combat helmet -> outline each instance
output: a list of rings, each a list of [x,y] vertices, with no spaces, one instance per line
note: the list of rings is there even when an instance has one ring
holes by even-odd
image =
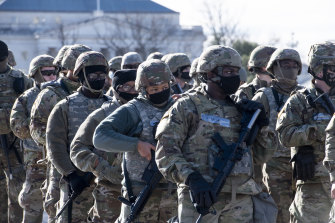
[[[323,70],[323,65],[335,65],[335,43],[331,42],[323,42],[325,43],[320,43],[312,45],[308,54],[308,72],[312,74],[313,76]]]
[[[144,89],[149,86],[154,86],[159,85],[165,83],[169,83],[172,75],[168,65],[160,60],[156,59],[152,59],[144,62],[140,64],[137,70],[137,73],[135,83],[135,90],[143,92],[143,88]]]
[[[273,65],[278,61],[282,60],[286,60],[288,59],[293,60],[297,62],[299,67],[298,75],[301,73],[302,69],[302,64],[301,59],[299,54],[296,50],[292,49],[287,49],[276,49],[271,56],[271,57],[267,65],[266,70],[270,73],[274,75],[273,69]]]
[[[214,45],[205,49],[201,55],[200,55],[197,68],[197,73],[207,73],[214,70],[216,67],[221,66],[231,66],[241,68],[242,65],[241,60],[240,54],[234,49],[226,46],[218,45]]]
[[[75,66],[73,74],[75,76],[77,76],[80,71],[86,67],[91,66],[104,66],[106,69],[106,74],[108,73],[109,69],[108,63],[103,54],[99,52],[93,51],[88,51],[81,54],[80,55],[77,59],[75,65]]]
[[[110,70],[114,70],[116,71],[121,69],[122,56],[116,56],[112,58],[108,61],[109,67]]]
[[[74,70],[77,58],[79,57],[81,53],[89,51],[91,51],[92,50],[88,47],[84,45],[79,44],[75,44],[68,48],[64,54],[61,64],[61,68],[62,67],[67,70]]]
[[[53,64],[54,59],[55,58],[49,55],[43,54],[45,55],[40,55],[32,59],[32,60],[30,63],[28,75],[29,77],[33,78],[38,70],[42,67],[58,67]]]
[[[155,59],[159,59],[160,60],[163,56],[163,54],[159,52],[154,52],[150,54],[149,54],[146,60]]]
[[[174,73],[178,72],[178,69],[181,68],[192,65],[191,64],[191,62],[189,58],[186,54],[182,53],[176,53],[172,54],[169,54],[164,62],[169,66],[171,72]]]
[[[199,58],[199,57],[195,59],[194,59],[191,65],[190,72],[189,74],[191,78],[194,78],[197,74],[197,69]]]
[[[129,52],[125,54],[124,54],[122,58],[121,67],[121,69],[124,69],[128,68],[125,66],[132,65],[138,65],[143,61],[140,55],[136,52]]]
[[[58,52],[58,53],[55,58],[53,64],[56,66],[61,66],[61,63],[65,53],[67,50],[68,49],[72,46],[70,45],[64,45]]]
[[[250,72],[254,72],[256,70],[254,69],[266,68],[266,67],[271,56],[276,49],[275,47],[267,46],[258,46],[251,52],[250,57],[248,63],[248,69]]]

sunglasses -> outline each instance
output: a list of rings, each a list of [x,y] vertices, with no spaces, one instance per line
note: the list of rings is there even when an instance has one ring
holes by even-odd
[[[41,71],[41,73],[44,77],[45,76],[57,75],[57,70],[43,70],[45,71]]]

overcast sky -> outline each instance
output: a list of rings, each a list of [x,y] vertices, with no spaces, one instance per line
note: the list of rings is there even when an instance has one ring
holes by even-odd
[[[311,44],[327,40],[335,40],[335,0],[249,0],[206,0],[207,4],[212,5],[218,4],[214,2],[221,2],[225,7],[224,11],[229,14],[228,18],[233,18],[234,21],[238,22],[238,26],[240,30],[247,34],[245,39],[262,44],[267,44],[276,39],[281,40],[276,47],[287,47],[287,43],[291,42],[292,38],[292,33],[294,33],[293,37],[294,41],[298,41],[298,45],[297,49],[305,62]],[[204,0],[153,0],[156,2],[180,13],[180,19],[181,25],[204,25],[205,18]]]

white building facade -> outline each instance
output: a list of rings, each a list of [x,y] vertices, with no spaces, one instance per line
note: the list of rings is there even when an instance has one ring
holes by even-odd
[[[109,59],[114,56],[121,55],[130,51],[137,51],[145,58],[150,52],[159,51],[163,53],[185,52],[192,59],[199,56],[203,49],[203,44],[206,39],[201,27],[181,27],[179,23],[179,13],[171,10],[149,0],[28,0],[8,0],[0,2],[0,39],[4,41],[14,53],[18,68],[27,71],[32,58],[41,54],[48,54],[55,56],[62,45],[78,43],[87,45],[94,50],[100,51]]]

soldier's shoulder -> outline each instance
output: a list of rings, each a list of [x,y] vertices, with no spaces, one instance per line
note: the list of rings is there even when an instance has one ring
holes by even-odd
[[[25,78],[29,79],[28,78],[24,73],[23,71],[13,68],[11,68],[11,70],[9,74],[11,76],[15,78]]]
[[[41,88],[42,90],[48,88],[48,87],[51,88],[56,87],[60,87],[60,82],[57,80],[52,80],[54,81],[45,82],[41,84]]]

